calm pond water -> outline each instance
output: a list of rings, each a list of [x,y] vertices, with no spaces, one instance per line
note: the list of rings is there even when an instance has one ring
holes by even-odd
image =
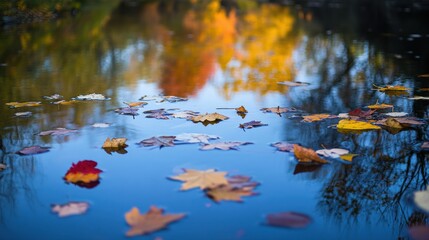
[[[394,111],[402,111],[419,118],[428,118],[428,102],[408,100],[408,96],[428,96],[428,92],[418,90],[429,87],[429,79],[416,76],[429,73],[429,30],[427,26],[429,13],[407,8],[381,8],[377,5],[292,5],[258,4],[254,1],[239,1],[234,5],[223,5],[217,0],[192,3],[173,1],[151,1],[144,3],[111,1],[86,5],[75,17],[49,22],[19,26],[5,26],[0,31],[0,131],[2,147],[0,161],[8,167],[0,173],[0,239],[124,239],[128,228],[123,215],[134,206],[145,212],[152,205],[162,207],[169,213],[187,213],[186,218],[171,225],[167,229],[139,238],[150,239],[408,239],[407,226],[428,221],[428,216],[417,209],[412,202],[412,192],[425,188],[428,183],[427,154],[419,150],[419,144],[428,140],[427,125],[393,134],[385,130],[343,135],[333,127],[339,119],[330,119],[314,123],[305,123],[289,114],[279,115],[260,112],[261,108],[283,106],[297,108],[308,114],[321,113],[339,114],[379,102],[394,104]],[[181,183],[167,178],[181,172],[182,168],[201,169],[213,168],[233,174],[246,175],[261,183],[255,190],[260,195],[244,198],[243,203],[225,202],[215,203],[200,190],[180,191]],[[140,147],[134,144],[151,136],[172,135],[189,132],[214,134],[226,141],[249,141],[255,144],[242,146],[236,151],[202,151],[194,144],[166,147],[161,149]],[[291,153],[276,151],[270,144],[279,141],[297,143],[310,148],[345,148],[358,155],[350,164],[333,160],[328,164],[315,169],[302,168]],[[145,117],[143,111],[157,108],[191,110],[203,113],[218,111],[231,119],[207,126],[182,119],[159,120]],[[95,160],[102,171],[99,185],[89,189],[66,183],[63,177],[72,164],[85,159]],[[266,214],[285,211],[301,212],[312,217],[312,223],[304,229],[272,228],[265,223]],[[155,96],[160,94],[187,97],[188,101],[175,103],[151,101],[134,117],[116,114],[114,110],[147,95]],[[51,204],[85,200],[92,205],[85,215],[60,218],[50,211]],[[82,94],[99,93],[109,97],[109,101],[89,101],[57,106],[41,97],[59,93],[67,100]],[[125,137],[129,146],[126,154],[107,154],[101,147],[106,137]],[[404,95],[390,95],[372,90],[374,85],[402,85],[411,89]],[[51,147],[49,153],[27,156],[16,155],[16,150],[33,145]],[[57,128],[79,129],[78,133],[61,136],[37,136],[39,132]],[[43,101],[41,106],[10,109],[5,102]],[[243,131],[238,125],[253,120],[261,121],[269,126]],[[245,106],[249,113],[243,118],[233,111],[215,108]],[[276,84],[280,81],[310,82],[308,86],[292,87]],[[33,116],[25,118],[14,117],[14,112],[31,111]],[[112,123],[109,128],[95,128],[90,125],[101,122]]]

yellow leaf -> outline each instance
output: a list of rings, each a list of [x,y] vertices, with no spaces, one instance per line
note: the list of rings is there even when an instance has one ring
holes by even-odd
[[[357,154],[343,154],[345,155],[340,155],[340,157],[342,160],[349,161],[351,162],[354,157],[359,155]]]
[[[332,116],[329,114],[315,114],[311,115],[303,116],[303,120],[301,121],[308,122],[315,122],[320,121],[327,118],[329,118]]]
[[[97,181],[99,178],[99,174],[92,173],[86,174],[79,172],[77,173],[69,173],[65,176],[65,180],[69,182],[76,183],[80,182],[89,183],[95,181]]]
[[[370,109],[381,109],[392,108],[395,106],[388,104],[384,104],[384,103],[382,104],[377,104],[366,106]]]
[[[378,91],[383,91],[381,92],[388,91],[405,91],[409,90],[409,88],[402,86],[397,85],[397,86],[388,85],[385,87],[378,87],[376,86]]]
[[[138,102],[133,102],[127,103],[129,102],[124,102],[124,104],[126,104],[130,107],[139,107],[147,104],[149,103],[145,102],[140,101]]]
[[[107,138],[104,143],[102,147],[103,148],[122,148],[127,146],[126,143],[127,138],[111,138],[113,139]]]
[[[40,106],[41,104],[41,102],[10,102],[5,104],[13,108],[26,107]]]
[[[382,129],[378,126],[374,125],[367,122],[353,120],[343,119],[342,121],[341,119],[337,125],[337,129],[340,130],[358,130],[356,131],[365,130],[375,130]]]
[[[52,103],[55,104],[68,105],[72,104],[76,102],[75,100],[68,101],[62,100],[55,102]]]

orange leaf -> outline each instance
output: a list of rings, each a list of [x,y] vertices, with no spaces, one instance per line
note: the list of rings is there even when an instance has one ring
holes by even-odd
[[[296,144],[294,144],[294,154],[298,161],[301,162],[311,162],[324,163],[328,163],[327,161],[319,157],[315,151],[311,149],[302,147]]]

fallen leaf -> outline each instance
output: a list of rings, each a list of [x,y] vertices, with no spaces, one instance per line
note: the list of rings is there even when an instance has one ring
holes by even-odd
[[[177,118],[181,118],[190,120],[191,119],[196,116],[198,116],[199,112],[189,111],[184,111],[180,112],[174,113],[173,112],[172,117]]]
[[[333,149],[325,149],[317,150],[316,153],[325,157],[334,158],[340,158],[341,155],[344,155],[349,153],[349,151],[345,149],[335,148],[331,148]]]
[[[84,100],[82,101],[91,100],[108,100],[111,98],[106,98],[104,95],[100,94],[93,93],[91,94],[83,95],[79,95],[76,97],[72,99],[79,100]]]
[[[163,214],[163,209],[158,208],[155,206],[151,206],[149,210],[146,214],[141,214],[138,209],[139,208],[134,207],[128,212],[125,215],[125,219],[127,223],[132,227],[126,234],[126,236],[130,237],[132,236],[149,234],[149,233],[157,231],[164,228],[169,224],[173,222],[177,221],[186,216],[182,213],[178,214]]]
[[[63,98],[64,97],[58,94],[54,94],[50,96],[43,96],[44,99],[51,100],[58,100]]]
[[[352,130],[356,131],[371,130],[375,130],[382,129],[378,126],[374,125],[367,122],[353,120],[343,119],[339,121],[339,122],[337,125],[337,129],[340,130]]]
[[[192,121],[195,122],[209,122],[222,121],[228,119],[228,117],[221,114],[214,112],[216,113],[205,114],[196,116],[192,118]]]
[[[167,101],[171,103],[179,102],[184,101],[189,101],[187,100],[189,99],[180,97],[174,96],[164,96],[162,101]]]
[[[106,128],[110,126],[112,124],[108,123],[93,123],[95,124],[91,125],[92,127],[97,128]]]
[[[412,97],[408,98],[408,99],[413,100],[429,100],[429,97],[419,96],[416,96]]]
[[[418,75],[418,77],[424,78],[428,78],[429,76],[429,74],[420,74],[422,75]]]
[[[243,145],[252,144],[254,143],[248,142],[217,142],[219,143],[215,143],[207,144],[204,145],[199,149],[204,150],[211,150],[215,149],[226,150],[237,150],[237,147]]]
[[[271,144],[271,146],[276,147],[278,151],[289,152],[293,152],[294,144],[293,144],[286,142],[278,142]]]
[[[159,146],[160,148],[165,147],[170,147],[174,146],[174,141],[176,137],[174,136],[162,136],[158,137],[152,137],[148,139],[145,139],[141,141],[138,143],[136,144],[142,145],[146,147],[151,146]]]
[[[384,113],[384,115],[391,117],[403,117],[409,114],[405,112],[391,112],[389,113]]]
[[[99,181],[99,174],[103,171],[97,168],[96,169],[97,163],[97,162],[90,160],[83,160],[76,163],[72,163],[72,165],[66,173],[64,177],[64,180],[82,187],[88,188],[92,188],[98,185]]]
[[[30,117],[32,114],[32,112],[16,112],[14,115],[17,117]]]
[[[8,102],[10,103],[6,103],[6,105],[12,108],[29,107],[40,106],[41,104],[41,102]]]
[[[249,196],[256,195],[251,189],[239,189],[226,185],[222,186],[220,186],[215,188],[211,188],[207,190],[206,191],[206,195],[212,199],[216,202],[223,201],[221,200],[242,202],[242,201],[241,197],[245,196]]]
[[[186,182],[181,185],[181,190],[187,190],[198,187],[203,190],[207,188],[214,188],[221,185],[228,185],[228,180],[224,177],[228,172],[218,172],[214,169],[202,170],[204,171],[189,169],[184,169],[185,173],[175,176],[169,178],[171,179]]]
[[[289,108],[281,107],[277,106],[279,107],[264,108],[260,109],[262,112],[267,113],[275,113],[279,115],[281,115],[281,113],[291,112],[298,111],[294,108]]]
[[[277,84],[289,86],[290,87],[305,86],[309,85],[309,83],[301,82],[300,82],[285,81],[281,82],[277,82]]]
[[[228,177],[227,180],[230,187],[237,189],[253,189],[261,183],[257,182],[253,182],[251,181],[251,177],[240,175],[233,175],[235,176]]]
[[[209,144],[209,140],[213,140],[221,138],[219,137],[214,135],[210,135],[197,133],[185,133],[177,135],[176,134],[174,141],[182,142],[187,143],[200,143]]]
[[[373,85],[377,88],[374,90],[377,90],[382,92],[393,91],[406,91],[410,89],[404,86],[396,85],[395,86],[391,85],[387,85],[384,87],[380,87]]]
[[[5,164],[0,163],[0,171],[5,170],[7,167]]]
[[[420,209],[425,211],[425,212],[429,213],[429,185],[426,189],[426,190],[414,192],[414,202]]]
[[[408,230],[409,234],[413,240],[429,240],[429,227],[425,225],[421,225],[417,226],[411,226]]]
[[[353,110],[348,113],[349,116],[356,116],[360,118],[367,118],[371,116],[372,114],[376,112],[376,110],[372,110],[364,111],[362,109],[358,108]]]
[[[62,204],[52,204],[51,207],[52,212],[57,213],[59,217],[64,217],[83,214],[87,211],[89,207],[89,203],[85,202],[68,202],[70,203]]]
[[[150,118],[161,119],[166,120],[170,118],[168,116],[172,115],[172,114],[165,111],[165,109],[154,109],[156,110],[151,110],[145,111],[142,113],[147,114],[146,117],[146,118]]]
[[[266,126],[268,126],[268,124],[264,124],[260,122],[262,121],[249,121],[251,122],[247,122],[239,125],[239,128],[245,129],[249,129],[257,127]]]
[[[376,122],[374,123],[376,124],[383,125],[388,127],[397,128],[402,128],[415,125],[422,125],[426,123],[416,118],[389,118],[383,119]]]
[[[328,114],[314,114],[312,115],[302,116],[303,118],[302,122],[315,122],[320,121],[324,119],[331,118],[336,118],[336,116]]]
[[[41,136],[45,136],[50,135],[54,136],[61,135],[65,135],[70,133],[74,133],[78,132],[78,130],[62,128],[56,128],[56,129],[45,131],[40,132],[38,135]]]
[[[139,115],[138,110],[137,108],[126,107],[122,108],[119,108],[114,111],[122,115],[130,115],[135,116]]]
[[[113,139],[107,138],[103,144],[102,147],[108,154],[112,154],[110,153],[115,152],[122,154],[124,154],[128,152],[124,149],[128,146],[126,143],[127,139],[125,138],[111,138]]]
[[[293,145],[294,149],[293,149],[295,157],[297,158],[298,162],[311,162],[324,163],[328,163],[327,161],[319,157],[315,151],[311,149],[299,146],[300,145],[295,144]]]
[[[239,106],[241,107],[235,108],[235,109],[237,113],[248,113],[248,112],[245,108],[244,106]]]
[[[367,106],[370,109],[377,109],[375,110],[382,109],[392,108],[395,106],[388,104],[381,103],[383,104],[375,104]]]
[[[340,156],[341,159],[347,161],[351,162],[355,156],[358,156],[358,154],[352,154],[348,153],[350,154],[345,154]]]
[[[302,228],[307,226],[311,221],[310,217],[304,214],[293,212],[280,212],[282,213],[278,213],[268,214],[266,218],[268,224],[272,226],[282,227],[297,228]]]
[[[128,102],[130,103],[126,102],[122,102],[127,105],[129,106],[127,107],[140,107],[148,104],[147,102],[143,102],[139,101],[140,102]]]
[[[44,153],[49,151],[49,148],[47,147],[36,146],[38,145],[34,146],[26,147],[18,151],[17,153],[21,155],[30,155]]]
[[[390,118],[389,116],[389,118],[378,121],[374,124],[382,125],[391,128],[401,129],[405,127],[401,125],[401,123],[394,118]]]
[[[65,105],[69,105],[77,102],[74,100],[69,101],[61,100],[60,101],[54,102],[52,103],[54,104]]]

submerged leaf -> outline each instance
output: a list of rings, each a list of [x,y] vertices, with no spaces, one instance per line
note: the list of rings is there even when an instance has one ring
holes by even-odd
[[[173,222],[177,221],[185,217],[185,214],[179,213],[181,214],[163,214],[163,209],[158,208],[155,206],[151,206],[149,210],[146,214],[141,214],[138,209],[135,207],[125,214],[125,219],[127,223],[131,226],[131,229],[125,234],[130,237],[132,236],[149,234],[149,233],[157,231],[164,228],[169,224]]]
[[[8,102],[10,103],[6,103],[6,105],[12,108],[29,107],[40,106],[41,104],[41,102]]]
[[[79,215],[84,213],[88,210],[89,206],[89,203],[85,202],[68,202],[70,203],[62,204],[52,204],[51,207],[52,212],[57,213],[59,217],[65,217],[73,215]]]
[[[202,170],[204,171],[189,169],[184,169],[185,173],[175,176],[169,178],[173,180],[183,181],[184,182],[181,187],[181,190],[188,190],[194,188],[206,189],[207,188],[214,188],[221,185],[228,185],[228,182],[225,176],[228,172],[218,172],[214,169]]]
[[[254,143],[248,142],[217,142],[219,143],[215,143],[207,144],[204,145],[199,149],[204,150],[211,150],[215,149],[226,150],[237,150],[237,147],[243,145],[252,144]]]
[[[282,227],[297,228],[302,228],[307,226],[311,221],[310,217],[304,214],[292,212],[280,212],[282,213],[278,213],[268,214],[266,218],[268,224],[272,226]]]
[[[56,129],[45,131],[40,132],[38,135],[43,136],[51,135],[54,136],[61,135],[65,135],[70,133],[74,133],[78,132],[78,130],[62,128],[56,128]]]
[[[341,119],[337,125],[337,129],[340,130],[353,130],[357,131],[370,130],[375,130],[382,129],[378,126],[374,125],[367,122],[352,120],[343,119],[342,121]]]
[[[165,147],[170,147],[174,146],[174,141],[176,137],[174,136],[162,136],[158,137],[152,137],[148,139],[145,139],[141,141],[138,143],[136,144],[142,145],[146,147],[153,146],[159,146],[160,148]]]
[[[324,163],[328,163],[327,161],[319,157],[315,151],[311,149],[302,147],[296,144],[294,144],[294,149],[293,149],[295,157],[297,158],[298,162],[311,162]]]
[[[17,153],[21,155],[30,155],[44,153],[49,151],[49,148],[47,147],[36,146],[38,145],[34,146],[26,147],[18,151]]]

